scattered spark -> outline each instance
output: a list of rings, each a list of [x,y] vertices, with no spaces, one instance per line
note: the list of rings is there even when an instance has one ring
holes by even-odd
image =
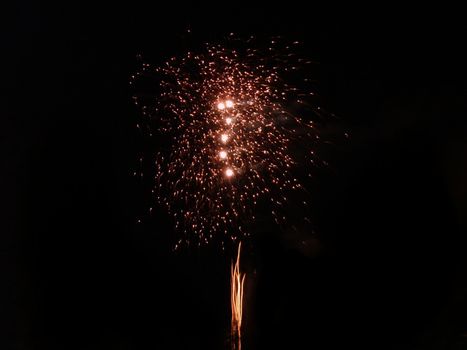
[[[229,137],[227,134],[222,134],[221,136],[221,140],[224,144],[225,143],[228,141]]]
[[[219,157],[222,159],[226,159],[227,157],[227,152],[225,151],[220,151],[219,153]]]
[[[284,212],[293,200],[302,204],[295,193],[306,192],[302,183],[309,175],[313,164],[315,143],[320,142],[313,121],[324,113],[308,99],[311,94],[305,80],[310,78],[298,72],[305,63],[296,60],[291,54],[296,46],[275,40],[265,48],[255,48],[253,37],[244,43],[231,37],[222,45],[208,45],[198,51],[171,58],[156,68],[144,62],[143,69],[132,77],[131,84],[137,89],[136,83],[141,78],[155,79],[154,92],[137,94],[132,98],[147,118],[151,132],[157,135],[163,145],[154,158],[155,180],[155,198],[173,215],[176,228],[185,234],[177,243],[195,241],[198,245],[207,243],[215,237],[221,241],[236,241],[249,235],[248,228],[256,220],[255,209],[262,203],[277,224],[284,225],[285,218]]]

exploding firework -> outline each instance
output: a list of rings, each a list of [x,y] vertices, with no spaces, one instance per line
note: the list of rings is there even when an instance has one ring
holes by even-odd
[[[279,40],[273,40],[263,47],[252,39],[244,41],[230,38],[221,45],[206,45],[198,52],[188,52],[181,56],[171,58],[159,67],[144,63],[141,70],[134,75],[131,82],[136,90],[134,100],[147,118],[150,128],[162,142],[153,161],[155,165],[155,196],[174,218],[176,227],[181,234],[175,247],[185,242],[195,242],[199,245],[216,239],[223,243],[228,240],[236,241],[249,235],[249,228],[256,219],[258,207],[265,208],[279,226],[285,222],[285,212],[292,199],[303,198],[295,194],[304,191],[303,183],[297,173],[307,176],[312,167],[314,145],[318,139],[314,122],[320,111],[309,102],[313,93],[309,92],[306,77],[299,71],[311,62],[307,62],[294,53],[298,43],[287,44]],[[154,91],[145,94],[138,91],[138,81],[149,77],[155,84]]]

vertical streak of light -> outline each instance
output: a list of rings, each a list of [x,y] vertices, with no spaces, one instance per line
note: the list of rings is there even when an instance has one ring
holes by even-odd
[[[241,272],[240,271],[240,263],[241,245],[241,241],[238,247],[237,258],[235,264],[232,261],[231,270],[231,304],[232,318],[231,323],[232,345],[232,349],[241,350],[241,333],[243,305],[243,293],[244,285],[246,274]]]

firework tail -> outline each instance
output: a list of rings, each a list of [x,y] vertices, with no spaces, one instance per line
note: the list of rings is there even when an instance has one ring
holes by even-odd
[[[232,315],[231,320],[231,342],[233,350],[241,350],[241,334],[243,306],[243,295],[244,285],[246,274],[241,272],[240,269],[241,241],[238,247],[236,262],[232,262],[231,269],[231,311]]]

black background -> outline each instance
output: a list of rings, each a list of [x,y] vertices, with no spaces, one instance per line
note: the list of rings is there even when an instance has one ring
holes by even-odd
[[[322,132],[333,143],[318,150],[330,166],[318,168],[310,186],[315,235],[292,236],[264,235],[245,259],[250,281],[247,292],[245,349],[337,349],[348,347],[387,349],[464,349],[467,345],[466,221],[467,193],[466,86],[463,49],[465,30],[460,11],[419,8],[336,8],[325,11],[317,6],[286,2],[266,5],[223,2],[211,5],[153,2],[148,5],[135,3],[99,5],[67,4],[49,6],[24,2],[10,7],[2,24],[2,56],[8,61],[2,66],[1,171],[0,298],[1,342],[6,349],[226,349],[229,321],[229,255],[212,246],[174,254],[170,249],[171,224],[162,211],[151,217],[143,214],[149,206],[145,180],[134,176],[141,151],[141,138],[135,126],[139,116],[131,100],[128,79],[137,67],[137,53],[156,63],[183,50],[187,28],[193,32],[193,42],[218,40],[228,34],[267,36],[278,34],[304,41],[307,55],[319,63],[316,72],[320,94],[327,109],[338,115]],[[349,139],[337,137],[347,131]]]

